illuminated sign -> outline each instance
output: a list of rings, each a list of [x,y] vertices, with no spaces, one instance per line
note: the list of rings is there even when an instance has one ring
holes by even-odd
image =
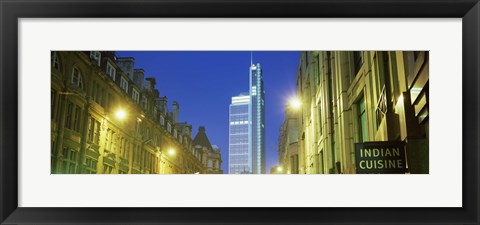
[[[388,174],[392,174],[397,173],[401,174],[406,172],[406,165],[404,143],[402,142],[367,142],[363,143],[355,143],[356,169],[356,174],[367,174],[371,173]]]

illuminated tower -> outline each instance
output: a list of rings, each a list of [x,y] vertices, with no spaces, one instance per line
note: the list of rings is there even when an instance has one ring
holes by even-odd
[[[259,63],[255,64],[251,63],[249,70],[249,92],[232,97],[232,101],[230,105],[229,118],[229,174],[265,174],[265,94],[261,67]]]
[[[250,145],[249,149],[251,153],[251,173],[256,174],[265,174],[265,150],[266,146],[265,141],[265,95],[264,86],[261,67],[259,63],[255,64],[252,63],[250,67],[250,93],[249,116],[249,121]]]
[[[229,109],[229,174],[251,174],[251,156],[249,140],[250,140],[249,123],[249,112],[250,96],[248,92],[242,93],[238,96],[233,96]]]

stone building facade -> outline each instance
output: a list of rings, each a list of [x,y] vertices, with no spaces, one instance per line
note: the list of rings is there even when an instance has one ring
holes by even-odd
[[[285,119],[280,129],[280,133],[278,143],[278,154],[280,168],[282,173],[293,174],[299,174],[299,165],[298,142],[298,117],[297,113],[294,109],[287,105],[285,113]],[[278,173],[278,170],[274,170],[274,172]]]
[[[355,143],[378,142],[404,142],[406,155],[407,169],[406,173],[417,173],[424,174],[429,172],[429,112],[428,108],[429,100],[429,52],[419,51],[310,51],[301,53],[300,61],[297,73],[297,93],[302,102],[302,108],[297,112],[299,143],[298,141],[299,173],[306,174],[356,174]]]
[[[194,149],[194,154],[198,155],[200,159],[205,168],[205,174],[223,174],[223,170],[221,168],[221,162],[222,164],[221,155],[221,151],[219,147],[211,144],[207,135],[206,130],[204,126],[200,126],[196,135],[193,141]]]
[[[192,126],[178,121],[179,106],[178,102],[173,102],[172,112],[168,112],[167,97],[160,97],[159,92],[155,87],[156,83],[156,78],[144,78],[145,70],[134,68],[135,58],[117,58],[114,52],[84,51],[51,51],[51,172],[55,174],[85,173],[90,174],[182,174],[205,173],[207,169],[198,155],[194,154],[194,147],[192,139]]]

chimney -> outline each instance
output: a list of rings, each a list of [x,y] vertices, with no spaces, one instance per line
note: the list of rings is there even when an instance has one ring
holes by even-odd
[[[146,89],[151,92],[154,90],[156,83],[156,82],[155,78],[151,77],[150,78],[146,78]]]
[[[172,119],[174,124],[177,124],[178,122],[179,109],[179,105],[177,101],[174,101],[172,107],[173,113],[173,117]]]
[[[188,137],[190,137],[191,139],[192,133],[192,125],[189,125],[187,126],[188,130],[187,128],[187,133]]]
[[[134,71],[133,80],[135,84],[139,87],[143,87],[144,73],[146,72],[142,69],[135,69]]]
[[[116,63],[120,68],[120,69],[124,71],[131,80],[133,80],[134,70],[134,63],[135,61],[133,57],[117,57],[116,59]],[[139,87],[141,87],[140,85]]]
[[[158,98],[156,100],[156,105],[160,112],[164,113],[162,114],[167,114],[168,110],[167,109],[167,102],[168,100],[166,96]]]

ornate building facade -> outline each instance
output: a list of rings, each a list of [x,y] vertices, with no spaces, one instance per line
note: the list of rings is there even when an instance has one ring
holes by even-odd
[[[278,143],[278,152],[279,164],[282,171],[274,170],[275,173],[282,172],[280,173],[294,174],[298,174],[299,172],[298,136],[298,118],[297,111],[291,107],[287,105],[285,113],[285,119],[280,129],[280,133]]]
[[[204,126],[200,126],[198,131],[193,141],[194,149],[194,154],[198,154],[201,161],[205,168],[205,174],[223,174],[221,167],[222,160],[221,159],[221,150],[216,145],[212,145],[207,137],[206,130]]]
[[[406,163],[399,165],[405,167],[405,173],[425,174],[429,172],[429,112],[428,108],[429,98],[429,52],[397,51],[310,51],[301,53],[300,61],[297,73],[297,94],[302,103],[301,108],[297,112],[298,138],[299,173],[308,174],[346,174],[359,173],[358,169],[369,165],[358,161],[358,144],[369,143],[401,143],[401,152],[405,153]],[[285,160],[280,162],[282,167],[289,168]],[[383,163],[374,165],[382,168],[387,167]],[[291,154],[280,149],[281,154]]]
[[[192,139],[192,126],[178,121],[179,106],[178,102],[173,102],[172,112],[168,112],[167,97],[160,97],[159,92],[155,87],[157,79],[151,78],[144,79],[145,70],[134,68],[135,58],[117,58],[114,52],[84,51],[51,51],[51,173],[68,174],[72,173],[89,174],[182,174],[205,173],[207,169],[200,156],[196,154]]]

